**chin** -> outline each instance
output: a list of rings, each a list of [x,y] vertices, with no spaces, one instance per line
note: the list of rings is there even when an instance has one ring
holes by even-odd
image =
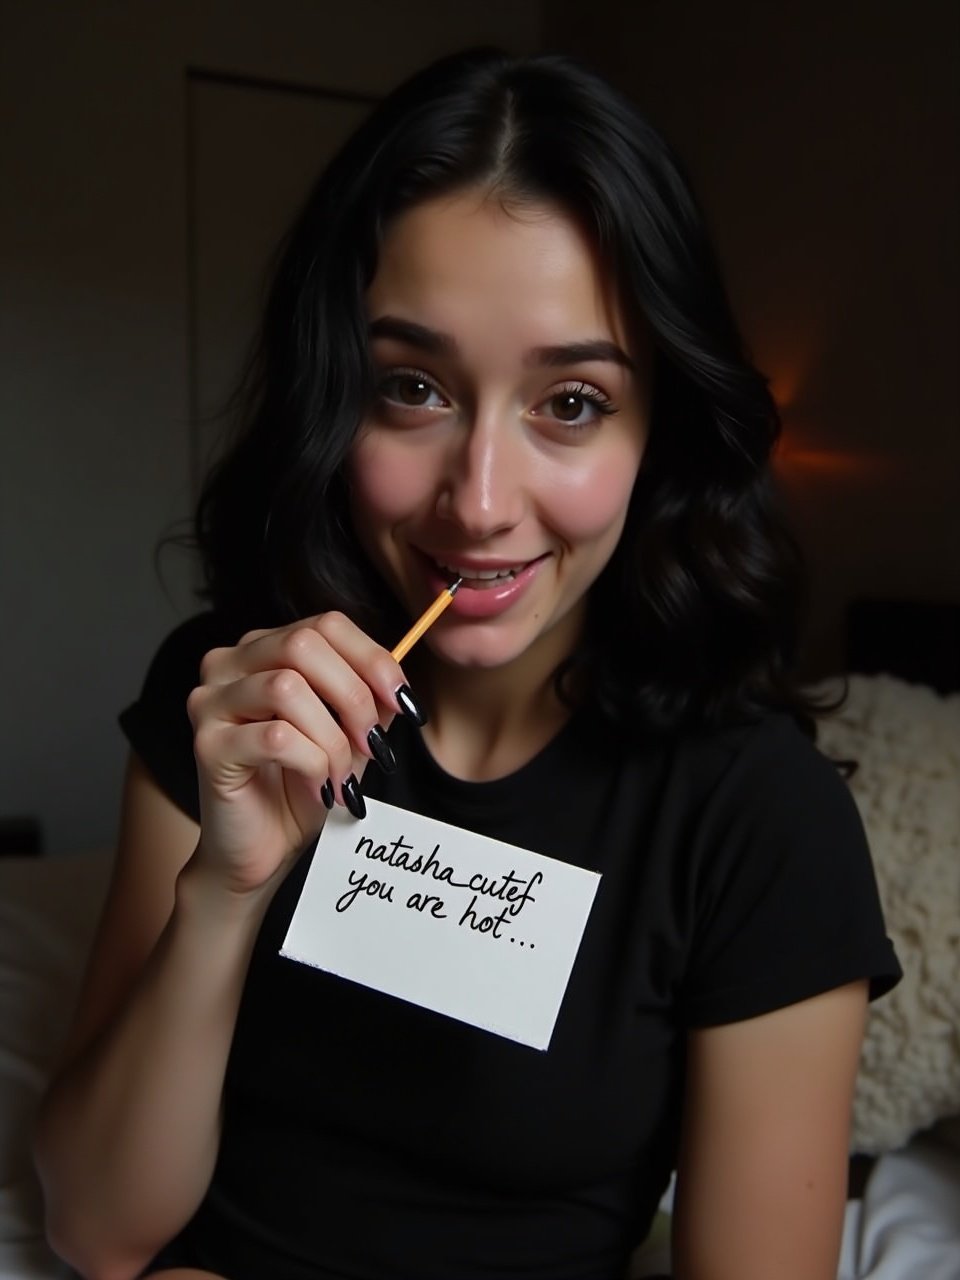
[[[553,665],[551,651],[559,638],[553,632],[556,624],[531,632],[522,627],[507,628],[501,623],[484,626],[469,622],[462,628],[454,626],[445,634],[440,634],[431,639],[428,634],[427,642],[437,659],[455,667],[477,670],[492,670],[504,669],[526,658],[533,656],[535,651],[542,649],[547,660]]]
[[[506,645],[499,643],[483,643],[474,638],[460,642],[445,643],[439,636],[434,643],[427,642],[435,657],[450,666],[468,670],[498,670],[509,666],[527,652],[527,647]]]

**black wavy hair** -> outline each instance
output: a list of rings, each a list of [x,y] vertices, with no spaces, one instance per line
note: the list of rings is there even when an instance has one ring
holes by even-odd
[[[584,686],[608,716],[661,732],[751,719],[770,707],[786,710],[810,733],[812,709],[793,678],[803,597],[801,557],[776,510],[768,464],[781,424],[766,382],[746,357],[696,202],[681,169],[662,138],[623,95],[572,59],[550,55],[516,57],[484,48],[446,57],[415,75],[381,102],[326,167],[281,248],[257,348],[243,388],[244,422],[235,443],[207,480],[197,510],[195,531],[212,605],[249,626],[276,625],[316,612],[340,608],[385,644],[393,640],[407,621],[359,547],[350,523],[343,463],[374,392],[364,302],[385,230],[397,213],[431,197],[478,185],[506,202],[550,202],[584,227],[614,282],[628,323],[642,323],[655,347],[651,431],[619,545],[591,592],[588,635],[559,678],[562,691]]]

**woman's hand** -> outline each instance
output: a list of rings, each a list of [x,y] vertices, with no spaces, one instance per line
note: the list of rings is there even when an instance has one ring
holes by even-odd
[[[255,892],[278,881],[307,841],[321,829],[329,806],[338,798],[358,817],[364,813],[358,778],[371,757],[389,771],[396,765],[383,733],[399,708],[422,722],[415,705],[406,696],[398,703],[397,690],[409,694],[398,662],[342,614],[331,612],[277,629],[249,632],[234,647],[210,650],[201,664],[201,683],[188,698],[200,787],[201,837],[193,865],[213,875],[219,884],[241,894]]]

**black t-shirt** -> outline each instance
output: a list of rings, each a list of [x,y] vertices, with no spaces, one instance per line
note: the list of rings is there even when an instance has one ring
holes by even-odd
[[[893,986],[900,972],[885,931],[859,813],[837,771],[784,715],[771,714],[752,725],[688,735],[670,743],[614,732],[590,710],[580,710],[536,758],[507,778],[479,783],[456,780],[433,762],[417,730],[399,716],[389,732],[401,768],[388,778],[372,765],[363,778],[368,796],[603,873],[548,1051],[544,1053],[281,957],[278,952],[310,861],[307,851],[276,894],[254,950],[227,1069],[223,1138],[212,1185],[196,1217],[163,1257],[170,1264],[205,1266],[234,1280],[414,1280],[599,1280],[622,1276],[629,1252],[644,1237],[676,1158],[687,1029],[749,1018],[860,978],[869,978],[874,997]],[[165,642],[151,666],[140,699],[120,717],[127,737],[161,787],[188,815],[198,817],[197,787],[185,701],[207,648],[237,639],[207,615],[183,625]]]

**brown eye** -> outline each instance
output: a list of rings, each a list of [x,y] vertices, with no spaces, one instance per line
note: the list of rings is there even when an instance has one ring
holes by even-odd
[[[398,371],[385,377],[380,385],[379,394],[382,400],[402,408],[438,408],[443,406],[445,402],[435,385],[423,375],[413,371]]]
[[[532,411],[539,416],[546,416],[560,427],[566,428],[569,433],[573,434],[598,426],[602,418],[616,412],[616,408],[603,391],[588,384],[578,384],[564,387],[557,390]]]
[[[404,376],[396,379],[395,383],[397,399],[403,403],[412,406],[420,406],[426,403],[433,389],[421,378],[410,376]]]
[[[553,414],[559,421],[570,422],[575,422],[579,419],[584,407],[584,397],[578,393],[572,392],[563,392],[553,397],[551,407]]]

